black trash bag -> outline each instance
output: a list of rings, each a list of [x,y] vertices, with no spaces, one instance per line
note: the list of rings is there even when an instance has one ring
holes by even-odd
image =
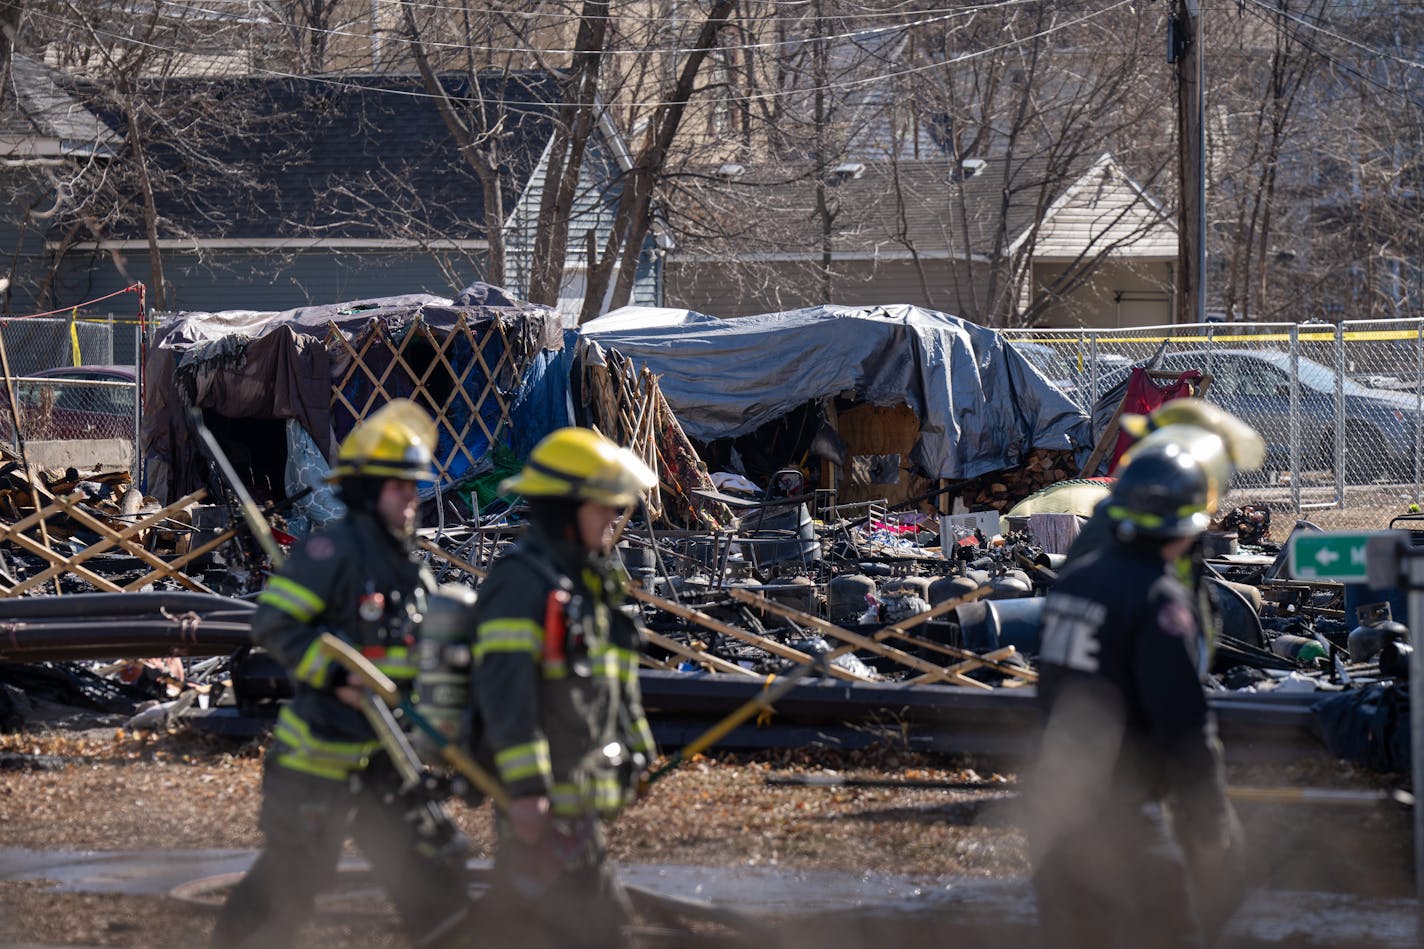
[[[1379,684],[1335,694],[1313,703],[1311,708],[1320,737],[1332,754],[1377,771],[1409,774],[1411,770],[1410,714],[1408,690],[1399,684]]]

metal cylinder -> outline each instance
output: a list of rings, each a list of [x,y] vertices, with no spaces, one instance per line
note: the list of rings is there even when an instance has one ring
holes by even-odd
[[[976,652],[986,652],[1012,645],[1022,653],[1033,655],[1039,651],[1041,616],[1045,597],[1004,600],[981,600],[962,605],[955,611],[961,627],[963,647]]]
[[[951,600],[975,591],[980,586],[970,577],[942,577],[930,584],[927,598],[932,606]]]
[[[876,586],[873,580],[861,574],[848,574],[834,577],[827,583],[827,602],[828,616],[832,622],[839,623],[847,619],[858,618],[867,610],[866,596],[875,592]]]
[[[475,592],[468,587],[456,584],[444,584],[431,596],[419,628],[417,651],[416,694],[422,716],[448,741],[459,741],[470,698],[469,688],[475,628]],[[434,748],[434,740],[418,732],[413,736],[416,746],[425,754]]]

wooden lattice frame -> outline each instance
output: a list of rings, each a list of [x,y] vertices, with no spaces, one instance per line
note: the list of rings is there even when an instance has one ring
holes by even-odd
[[[163,521],[206,497],[206,489],[200,489],[120,529],[114,528],[82,508],[83,495],[78,493],[57,498],[50,503],[13,524],[0,524],[0,542],[8,542],[50,562],[49,567],[8,589],[0,583],[0,597],[16,596],[41,587],[61,574],[72,574],[103,592],[118,592],[140,589],[159,579],[169,579],[194,592],[213,593],[210,588],[182,572],[181,567],[234,536],[230,531],[199,549],[167,561],[145,548],[137,539],[143,531],[157,527]],[[64,516],[99,535],[100,541],[77,553],[67,556],[27,536],[24,531],[43,525],[49,517]],[[154,568],[143,577],[121,586],[83,566],[84,561],[116,547]]]
[[[449,480],[449,470],[462,454],[472,468],[479,461],[466,446],[467,437],[478,427],[491,446],[498,444],[499,435],[511,422],[509,400],[497,384],[501,371],[507,368],[518,386],[528,366],[519,364],[503,319],[482,320],[472,324],[462,312],[451,329],[439,338],[419,315],[393,339],[387,324],[376,320],[357,347],[333,323],[329,323],[327,346],[339,346],[350,357],[350,364],[332,387],[332,408],[343,407],[357,422],[393,398],[410,397],[431,412],[439,429],[451,436],[451,448],[434,460],[441,480]],[[442,368],[451,380],[451,392],[441,401],[428,387],[433,375]],[[344,389],[360,375],[372,386],[359,406],[347,397]],[[412,349],[419,341],[429,346],[432,356],[421,372],[412,363]],[[469,344],[471,358],[463,367],[456,365],[450,352],[461,339]],[[368,356],[382,349],[391,359],[379,376],[368,363]],[[499,407],[499,416],[492,430],[480,413],[490,398]],[[472,398],[466,384],[477,371],[483,374],[484,385],[477,397]],[[470,417],[457,427],[450,411],[463,402]],[[499,355],[491,366],[483,350],[497,335]],[[401,381],[409,387],[409,392],[400,390]]]

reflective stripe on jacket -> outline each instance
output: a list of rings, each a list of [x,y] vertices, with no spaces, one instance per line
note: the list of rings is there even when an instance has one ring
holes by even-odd
[[[362,713],[337,699],[332,689],[346,681],[345,672],[319,649],[319,635],[327,630],[350,642],[399,685],[412,683],[415,674],[414,621],[424,607],[424,594],[434,588],[433,577],[372,513],[353,511],[301,543],[259,596],[253,620],[253,638],[280,662],[295,680],[295,695],[279,716],[271,753],[278,764],[308,774],[340,781],[362,768],[378,745]]]

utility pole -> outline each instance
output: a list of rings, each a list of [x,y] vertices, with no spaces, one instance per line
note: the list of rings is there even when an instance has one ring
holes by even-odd
[[[1203,44],[1201,40],[1201,0],[1179,0],[1173,3],[1168,29],[1168,62],[1176,66],[1178,167],[1179,198],[1177,219],[1179,242],[1175,280],[1175,323],[1205,323],[1205,293],[1204,278],[1206,255],[1205,197],[1205,164]]]

